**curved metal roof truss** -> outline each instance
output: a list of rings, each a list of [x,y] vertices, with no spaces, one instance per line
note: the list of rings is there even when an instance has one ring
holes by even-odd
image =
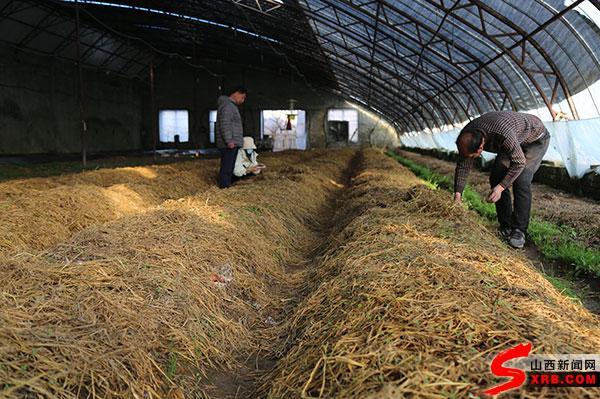
[[[73,6],[82,8],[82,62],[132,76],[144,76],[146,67],[157,58],[178,57],[196,67],[208,60],[225,60],[278,71],[290,71],[312,87],[331,90],[383,114],[402,131],[428,131],[455,126],[486,111],[508,109],[521,110],[546,109],[549,116],[561,111],[576,120],[580,116],[581,104],[574,94],[589,92],[593,100],[586,104],[583,117],[589,117],[591,108],[600,117],[600,98],[594,98],[590,87],[600,79],[600,2],[596,0],[198,0],[177,1],[143,0],[49,0],[43,5],[31,0],[6,0],[0,7],[0,33],[11,31],[3,40],[18,48],[30,49],[65,58],[73,58]],[[220,71],[209,71],[217,76]]]

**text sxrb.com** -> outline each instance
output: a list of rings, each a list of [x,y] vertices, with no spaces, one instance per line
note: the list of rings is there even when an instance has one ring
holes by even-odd
[[[531,354],[533,344],[529,343],[515,346],[500,353],[492,359],[490,368],[492,373],[499,378],[508,378],[508,380],[486,390],[484,394],[494,396],[523,386],[540,387],[600,387],[600,354]]]

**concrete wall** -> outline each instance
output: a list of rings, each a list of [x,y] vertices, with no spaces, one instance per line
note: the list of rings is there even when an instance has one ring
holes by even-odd
[[[60,60],[19,52],[7,47],[0,47],[0,154],[75,153],[80,151],[80,129],[77,96],[77,72],[76,65]],[[88,151],[95,152],[133,150],[141,148],[140,134],[142,103],[142,92],[139,82],[108,75],[104,72],[86,69],[84,75],[84,86],[86,101],[86,116],[88,128]]]
[[[327,147],[326,128],[327,110],[331,108],[351,108],[351,104],[329,92],[323,91],[314,91],[296,77],[292,83],[289,72],[278,72],[250,69],[242,65],[222,65],[217,63],[206,65],[210,70],[225,76],[225,78],[215,77],[204,71],[191,69],[180,62],[171,62],[156,68],[156,101],[158,109],[188,109],[190,117],[190,143],[181,143],[180,148],[210,147],[208,115],[210,110],[216,109],[216,99],[222,92],[240,84],[244,85],[249,91],[247,101],[241,108],[245,134],[256,138],[260,138],[260,111],[265,110],[289,109],[289,98],[297,100],[295,108],[305,110],[307,114],[308,142],[309,148]],[[359,142],[393,146],[398,144],[395,130],[384,120],[356,106],[359,111]],[[145,148],[152,148],[152,122],[156,123],[157,115],[151,112],[150,99],[146,97],[144,103],[143,143]],[[173,143],[159,143],[159,148],[171,148]]]
[[[326,137],[326,111],[331,108],[349,108],[355,106],[327,91],[314,91],[296,77],[292,83],[289,71],[273,71],[250,69],[244,65],[223,64],[216,62],[206,66],[226,78],[212,76],[208,72],[191,68],[180,61],[168,61],[155,69],[156,109],[188,109],[190,116],[190,142],[181,144],[180,148],[210,148],[208,112],[216,108],[216,99],[225,90],[239,84],[245,85],[249,91],[248,101],[241,108],[246,135],[260,137],[260,111],[267,109],[289,109],[289,98],[297,99],[296,108],[307,112],[308,146],[314,148],[331,146]],[[61,60],[20,52],[8,47],[0,47],[0,155],[25,154],[55,154],[78,153],[81,149],[79,115],[77,96],[77,69],[75,64]],[[125,79],[103,71],[84,68],[85,116],[88,128],[88,153],[139,150],[153,149],[152,123],[158,119],[157,113],[152,112],[148,80]],[[396,132],[386,121],[358,106],[359,113],[359,143],[393,147],[397,145]],[[157,148],[173,148],[173,143],[159,143]]]
[[[399,139],[395,128],[388,122],[380,116],[358,106],[354,106],[359,110],[359,140],[363,143],[367,143],[375,147],[381,147],[394,148],[399,145]]]

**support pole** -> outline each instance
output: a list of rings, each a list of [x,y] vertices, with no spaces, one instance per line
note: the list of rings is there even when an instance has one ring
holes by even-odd
[[[76,25],[76,47],[77,55],[78,77],[78,102],[79,108],[80,132],[81,150],[83,167],[85,168],[87,164],[87,142],[86,144],[87,136],[87,125],[85,120],[84,95],[83,84],[82,67],[80,35],[80,27],[79,4],[78,0],[76,0],[75,3]]]
[[[157,158],[157,119],[158,117],[156,108],[154,80],[154,66],[152,62],[150,65],[150,73],[149,77],[150,81],[151,106],[152,122],[152,127],[153,149],[153,157],[155,161]]]
[[[191,112],[192,124],[191,137],[188,138],[188,141],[195,144],[201,141],[200,138],[196,139],[196,135],[198,131],[199,121],[198,103],[197,89],[197,85],[198,75],[197,68],[192,68],[193,72],[192,79],[193,77],[192,88],[192,108]],[[193,45],[192,50],[192,63],[196,64],[196,42],[195,37],[191,45]],[[202,146],[204,146],[204,142],[202,141]]]

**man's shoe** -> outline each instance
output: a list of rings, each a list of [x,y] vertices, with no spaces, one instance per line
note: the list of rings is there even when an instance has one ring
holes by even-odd
[[[512,228],[508,227],[500,227],[498,231],[503,240],[509,240],[512,234]]]
[[[514,248],[519,249],[523,248],[526,240],[525,237],[525,233],[518,229],[514,229],[509,239],[509,244]]]

